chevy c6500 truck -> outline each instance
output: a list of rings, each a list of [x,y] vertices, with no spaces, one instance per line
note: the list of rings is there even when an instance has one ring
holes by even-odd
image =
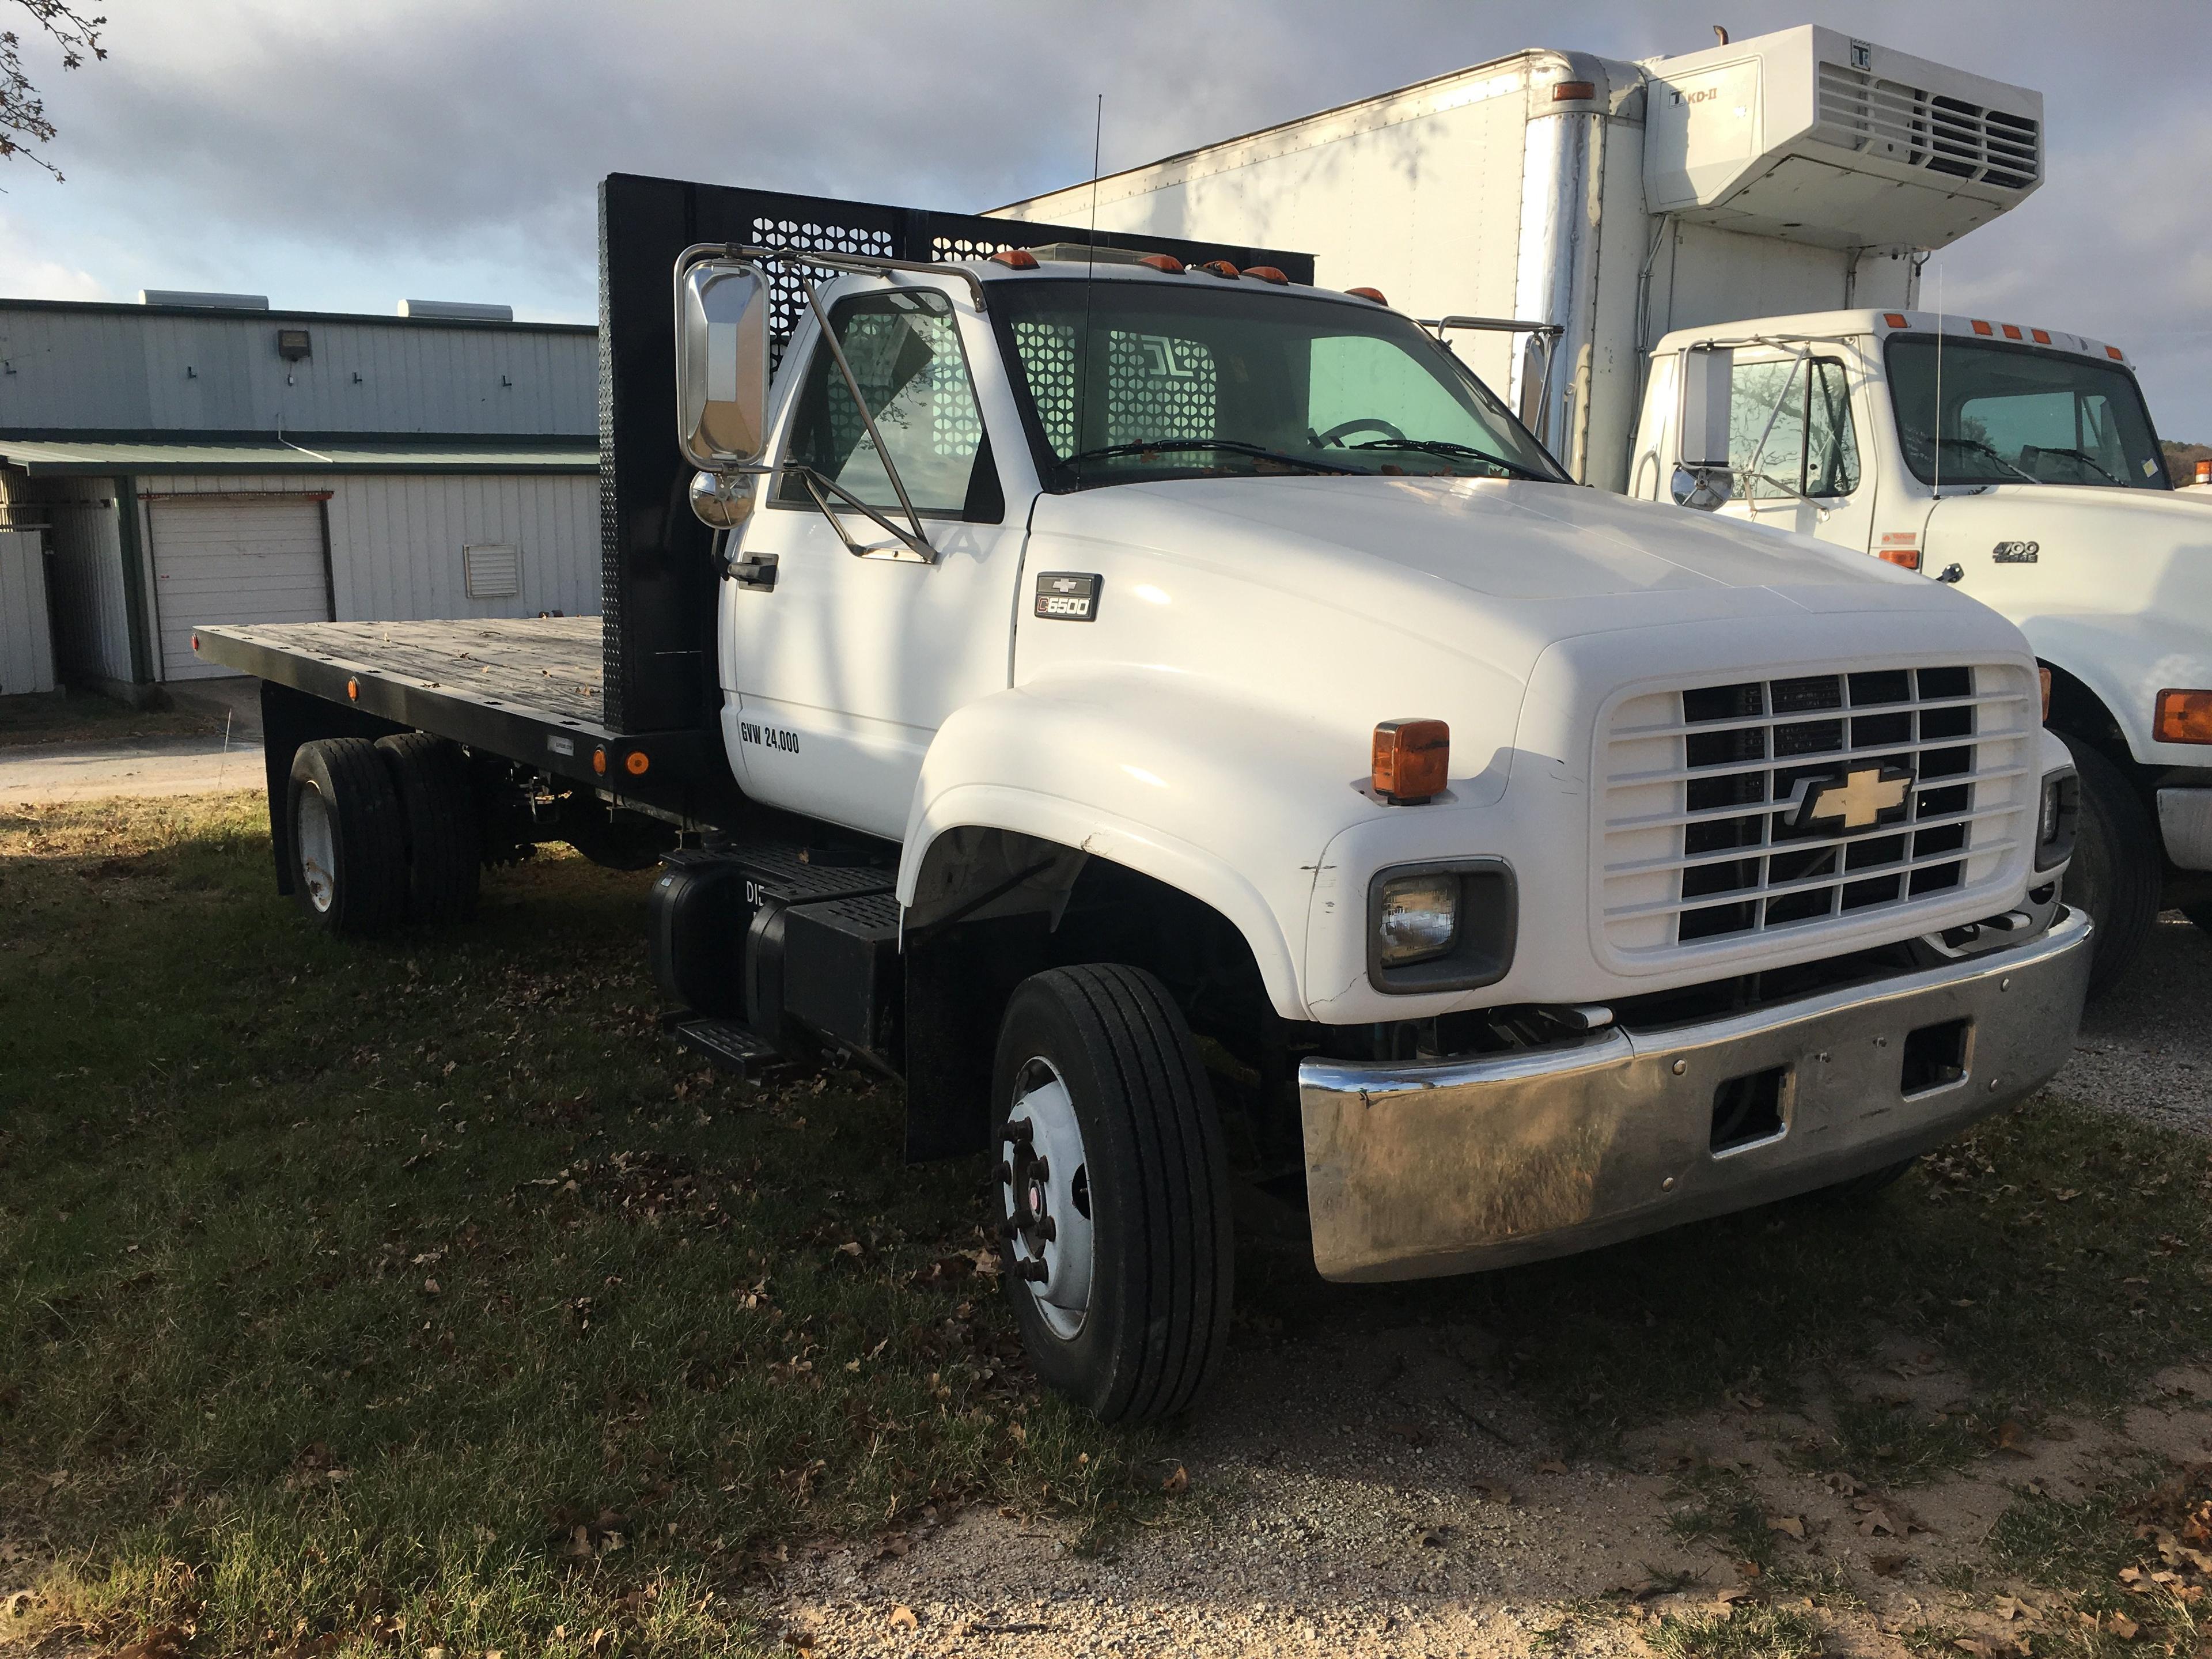
[[[1583,481],[1647,500],[1672,500],[1797,531],[1960,586],[2020,624],[2051,678],[2050,719],[2080,763],[2085,811],[2069,896],[2097,923],[2096,986],[2118,980],[2163,902],[2212,927],[2212,526],[2200,495],[2174,492],[2131,365],[2118,346],[2018,319],[1935,316],[1926,310],[1929,256],[2020,204],[2045,178],[2042,94],[1832,30],[1808,26],[1637,64],[1573,52],[1528,51],[997,210],[1012,218],[1087,212],[1119,234],[1236,235],[1310,249],[1324,283],[1370,283],[1435,326]],[[1684,450],[1685,352],[1699,358],[1692,449]]]
[[[1964,1125],[2035,1090],[2069,1054],[2086,983],[2091,925],[2059,899],[2077,811],[2075,769],[2044,726],[2035,656],[2011,623],[1949,587],[1806,538],[1577,487],[1501,400],[1412,319],[1370,298],[1310,286],[1310,264],[1267,250],[989,240],[990,222],[618,178],[604,186],[606,617],[538,622],[201,628],[202,654],[263,677],[278,875],[318,924],[358,933],[465,912],[483,861],[556,839],[614,862],[664,860],[650,907],[653,959],[685,1040],[732,1061],[826,1051],[905,1079],[910,1155],[981,1154],[995,1176],[1004,1275],[1037,1372],[1106,1418],[1154,1417],[1188,1404],[1220,1356],[1232,1296],[1231,1182],[1259,1182],[1304,1204],[1323,1275],[1371,1281],[1462,1272],[1576,1251],[1817,1188],[1875,1186]]]

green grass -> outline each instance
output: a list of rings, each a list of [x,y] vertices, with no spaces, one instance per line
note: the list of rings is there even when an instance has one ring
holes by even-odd
[[[1644,1636],[1645,1642],[1664,1659],[1816,1659],[1824,1650],[1823,1626],[1815,1614],[1802,1608],[1741,1602],[1732,1607],[1663,1616]]]
[[[2052,1638],[2035,1650],[2105,1659],[2150,1646],[2185,1655],[2212,1650],[2212,1463],[2199,1463],[2178,1471],[2159,1468],[2147,1458],[2113,1470],[2102,1488],[2078,1502],[2065,1502],[2024,1488],[1990,1531],[1989,1553],[2000,1570],[2064,1595],[2071,1616],[2056,1621]],[[2140,1627],[2131,1633],[2114,1624],[2122,1618]]]
[[[495,879],[481,922],[453,938],[343,946],[316,937],[271,895],[255,799],[44,810],[0,819],[0,1551],[44,1562],[42,1619],[101,1633],[188,1626],[210,1651],[325,1637],[362,1650],[399,1631],[410,1648],[691,1654],[752,1647],[742,1595],[763,1560],[811,1537],[906,1529],[974,1498],[1096,1516],[1152,1484],[1142,1437],[1110,1436],[1032,1388],[992,1279],[977,1273],[980,1166],[901,1167],[896,1091],[857,1076],[748,1090],[683,1060],[654,1028],[641,958],[642,878],[548,857]]]

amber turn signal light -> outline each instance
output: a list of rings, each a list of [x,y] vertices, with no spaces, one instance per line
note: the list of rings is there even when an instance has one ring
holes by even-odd
[[[2158,693],[2154,734],[2156,741],[2179,744],[2212,744],[2212,690],[2167,689]]]
[[[1449,726],[1443,720],[1418,718],[1385,720],[1374,728],[1370,781],[1375,793],[1394,805],[1420,804],[1446,788],[1449,748]]]
[[[647,752],[633,750],[624,757],[624,768],[632,776],[642,776],[647,772],[650,763]]]
[[[2039,665],[2038,670],[2040,690],[2041,720],[2047,725],[2051,708],[2052,685],[2052,672],[2048,665]]]
[[[1921,563],[1921,552],[1916,546],[1882,547],[1877,550],[1877,556],[1881,560],[1909,570],[1918,570]]]

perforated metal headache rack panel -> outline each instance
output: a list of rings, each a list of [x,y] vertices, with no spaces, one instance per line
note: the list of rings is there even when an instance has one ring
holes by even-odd
[[[714,591],[711,532],[691,514],[685,495],[691,472],[674,443],[673,264],[683,248],[699,243],[769,244],[918,260],[973,259],[1010,247],[1091,240],[1090,232],[1075,228],[615,173],[600,184],[600,468],[605,721],[615,731],[635,733],[708,726],[720,702],[714,644]],[[1239,265],[1273,264],[1297,283],[1312,282],[1312,256],[1278,250],[1099,232],[1097,245],[1170,253],[1190,264],[1222,258]],[[805,306],[800,273],[786,264],[773,272],[772,349],[779,357]]]

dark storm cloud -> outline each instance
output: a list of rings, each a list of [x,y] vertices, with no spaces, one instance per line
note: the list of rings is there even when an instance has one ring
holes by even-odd
[[[1946,301],[2106,337],[2136,350],[2166,428],[2212,437],[2212,337],[2203,298],[2212,273],[2212,236],[2187,180],[2212,161],[2200,87],[2208,66],[2193,6],[2037,1],[1999,6],[1791,3],[1426,3],[1423,1],[927,4],[458,3],[344,7],[111,0],[111,62],[52,82],[70,202],[18,188],[7,210],[38,237],[37,257],[92,270],[115,292],[137,287],[137,272],[100,269],[101,251],[161,238],[218,269],[226,257],[320,254],[333,265],[525,264],[539,291],[581,314],[592,308],[592,184],[617,168],[955,208],[984,207],[1078,179],[1088,171],[1093,94],[1105,94],[1105,164],[1127,165],[1523,47],[1551,44],[1626,58],[1703,47],[1716,17],[1742,35],[1814,20],[2044,92],[2051,183],[2020,210],[1942,256]]]

